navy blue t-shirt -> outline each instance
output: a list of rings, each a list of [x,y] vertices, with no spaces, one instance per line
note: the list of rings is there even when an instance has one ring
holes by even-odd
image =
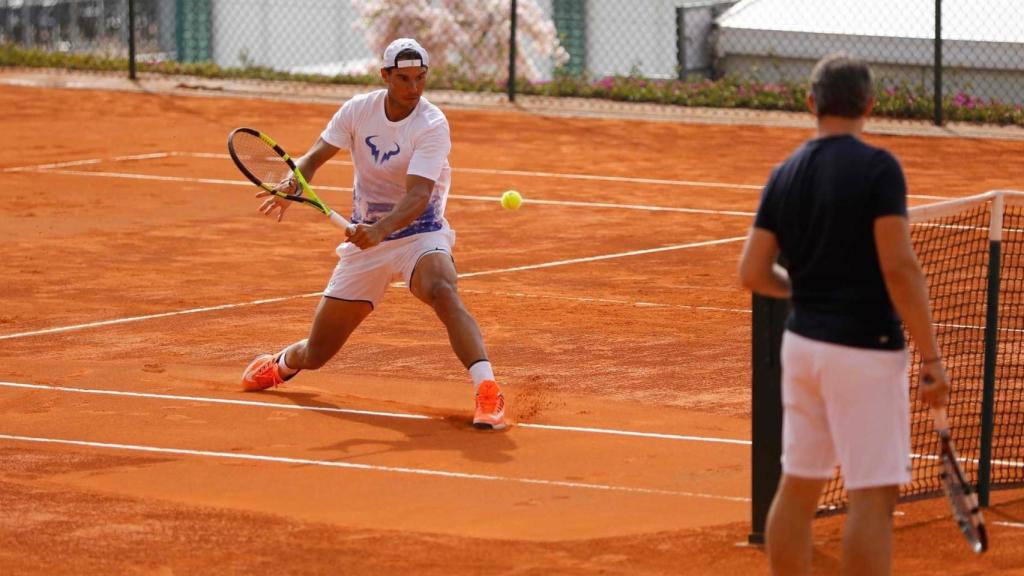
[[[754,226],[773,232],[776,237],[791,278],[793,309],[787,321],[787,329],[811,339],[861,348],[900,349],[905,345],[902,327],[886,290],[877,255],[873,229],[875,218],[888,215],[906,215],[906,186],[900,164],[889,152],[866,144],[850,135],[821,138],[807,142],[773,172],[765,188]]]

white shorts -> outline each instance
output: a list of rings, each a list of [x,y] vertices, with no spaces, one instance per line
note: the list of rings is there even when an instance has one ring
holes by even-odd
[[[420,259],[429,253],[442,252],[450,257],[455,241],[455,232],[447,227],[440,230],[422,233],[384,242],[366,250],[362,250],[346,241],[336,249],[340,259],[323,294],[327,297],[341,300],[368,302],[374,309],[383,296],[391,282],[401,280],[409,284],[415,268]]]
[[[878,350],[850,347],[814,340],[786,331],[782,346],[783,448],[782,465],[784,474],[807,478],[830,478],[839,463],[847,490],[904,484],[911,481],[909,406],[908,357],[906,350]]]

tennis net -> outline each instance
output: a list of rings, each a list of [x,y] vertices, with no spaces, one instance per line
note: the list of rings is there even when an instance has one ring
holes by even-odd
[[[910,214],[912,241],[928,283],[934,324],[951,385],[949,414],[952,431],[966,474],[978,488],[980,504],[987,505],[990,489],[1024,486],[1024,192],[994,191],[980,195],[912,208]],[[778,355],[786,304],[781,301],[759,305],[756,297],[752,330],[755,338],[754,373],[754,411],[753,529],[751,539],[759,538],[778,476],[781,426]],[[911,428],[912,482],[901,489],[902,500],[932,497],[941,493],[939,480],[938,443],[927,408],[912,400]],[[820,515],[843,512],[848,504],[840,469],[822,494],[818,510]],[[911,398],[916,398],[919,356],[911,339]]]
[[[978,487],[983,505],[987,504],[989,489],[1024,485],[1024,192],[994,191],[979,195],[910,209],[912,242],[928,282],[934,325],[951,386],[948,410],[952,432],[965,472]],[[927,408],[912,399],[912,446],[913,481],[901,490],[903,500],[939,495],[939,444]],[[847,501],[841,475],[838,471],[820,500],[819,514],[844,511]],[[911,399],[917,396],[919,356],[911,340]]]

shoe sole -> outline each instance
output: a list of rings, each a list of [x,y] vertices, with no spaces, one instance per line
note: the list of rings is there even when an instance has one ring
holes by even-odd
[[[499,423],[497,425],[485,422],[481,422],[473,421],[473,427],[482,430],[501,430],[506,428],[507,424],[504,422]]]

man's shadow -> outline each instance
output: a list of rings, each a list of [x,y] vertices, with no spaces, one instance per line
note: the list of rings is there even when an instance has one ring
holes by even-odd
[[[344,460],[376,454],[411,451],[461,452],[464,457],[475,462],[502,463],[513,460],[512,453],[517,446],[508,433],[509,429],[495,431],[474,429],[468,416],[460,415],[435,416],[428,419],[417,419],[345,412],[343,407],[316,399],[320,394],[311,392],[268,390],[260,394],[280,398],[297,405],[330,410],[312,410],[312,412],[346,421],[395,431],[405,435],[403,439],[347,438],[337,443],[318,448],[318,450],[342,452],[336,460]],[[363,446],[377,448],[368,450],[352,451]]]
[[[983,508],[983,513],[989,517],[998,518],[1005,522],[1009,522],[1015,524],[1024,524],[1024,507],[1021,506],[1024,504],[1024,498],[1014,498],[1006,501],[993,504],[989,507]]]

